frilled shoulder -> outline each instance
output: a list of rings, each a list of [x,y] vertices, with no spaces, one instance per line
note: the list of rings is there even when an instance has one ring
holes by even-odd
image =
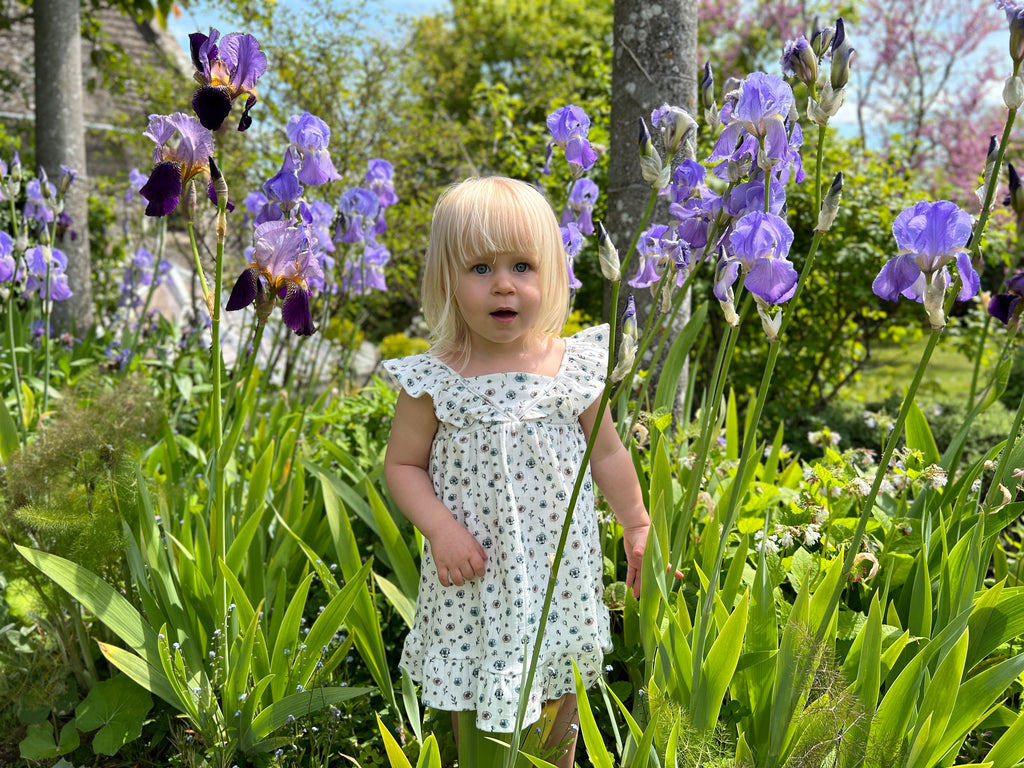
[[[386,360],[381,363],[385,369],[392,374],[402,388],[412,397],[416,398],[428,393],[435,401],[439,392],[448,382],[452,370],[436,358],[428,354],[420,354],[406,357]]]
[[[563,381],[580,394],[585,395],[587,400],[599,397],[604,385],[607,373],[609,325],[604,324],[583,330],[566,339],[566,357]]]

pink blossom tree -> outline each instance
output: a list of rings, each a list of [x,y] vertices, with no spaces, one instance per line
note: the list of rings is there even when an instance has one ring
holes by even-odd
[[[1009,73],[1009,59],[1005,51],[1005,18],[993,2],[953,0],[859,0],[855,3],[801,0],[708,0],[699,4],[701,57],[712,61],[720,84],[728,77],[741,77],[757,68],[776,72],[784,43],[803,34],[809,39],[816,24],[829,25],[841,14],[856,52],[851,68],[851,84],[844,109],[833,123],[844,137],[859,139],[862,146],[883,149],[900,143],[904,160],[894,172],[916,172],[927,190],[954,197],[963,205],[979,207],[975,194],[988,146],[988,137],[1002,124],[1004,108],[999,97],[1003,78]]]

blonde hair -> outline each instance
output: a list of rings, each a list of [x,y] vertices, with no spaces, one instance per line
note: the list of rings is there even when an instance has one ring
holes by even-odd
[[[569,305],[568,267],[559,225],[548,202],[538,190],[524,182],[504,177],[471,178],[451,186],[442,193],[434,209],[422,285],[422,303],[425,319],[432,332],[432,354],[465,362],[470,352],[469,330],[456,303],[455,294],[460,274],[476,259],[506,253],[531,254],[537,261],[541,292],[541,304],[536,330],[551,335],[559,335],[567,317]]]

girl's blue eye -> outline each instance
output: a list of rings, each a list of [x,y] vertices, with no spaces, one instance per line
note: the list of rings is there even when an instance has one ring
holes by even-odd
[[[524,273],[530,271],[530,265],[525,262],[520,262],[515,264],[513,268],[514,272]]]
[[[477,264],[472,267],[472,271],[477,274],[486,274],[490,269],[489,265],[483,264]]]

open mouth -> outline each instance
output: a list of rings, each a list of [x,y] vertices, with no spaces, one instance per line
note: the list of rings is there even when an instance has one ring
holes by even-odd
[[[508,309],[501,309],[490,313],[492,317],[500,321],[507,322],[513,320],[518,316],[516,311]]]

